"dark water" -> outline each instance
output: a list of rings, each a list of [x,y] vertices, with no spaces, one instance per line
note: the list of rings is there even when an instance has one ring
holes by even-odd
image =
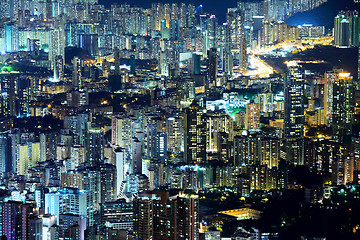
[[[294,16],[287,20],[287,23],[291,25],[300,25],[306,23],[317,25],[324,25],[328,27],[333,27],[333,19],[336,15],[338,11],[343,10],[360,10],[360,3],[354,3],[354,0],[329,0],[327,2],[318,8],[308,12],[300,13]],[[228,8],[236,7],[238,0],[153,0],[155,1],[147,0],[99,0],[99,3],[108,6],[115,3],[119,4],[126,3],[135,6],[146,8],[150,8],[153,2],[170,3],[177,3],[179,4],[183,2],[187,4],[191,3],[197,6],[203,5],[203,12],[211,13],[216,15],[220,24],[226,20],[226,13]],[[253,0],[246,0],[251,1]]]

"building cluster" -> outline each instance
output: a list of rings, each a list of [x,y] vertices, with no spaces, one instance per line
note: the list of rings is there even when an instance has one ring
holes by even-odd
[[[201,239],[200,229],[199,192],[211,189],[229,188],[234,193],[247,198],[251,193],[302,187],[288,180],[289,165],[306,166],[313,172],[330,176],[333,185],[343,185],[357,181],[360,168],[360,138],[354,137],[353,131],[354,115],[358,110],[356,84],[351,73],[336,68],[324,73],[311,72],[302,61],[288,62],[286,74],[263,79],[251,78],[242,75],[248,68],[248,50],[279,42],[293,41],[303,38],[318,38],[325,34],[324,28],[307,25],[299,27],[287,26],[282,20],[298,12],[310,10],[322,4],[324,0],[290,1],[267,0],[256,2],[239,2],[237,7],[228,9],[225,23],[221,25],[216,17],[191,4],[166,4],[154,3],[149,10],[124,4],[106,8],[95,1],[14,1],[0,1],[0,92],[0,234],[9,239],[152,239]],[[244,236],[259,238],[261,233],[243,228],[234,233],[234,238]],[[205,236],[219,236],[216,231]],[[256,216],[261,213],[249,208]]]
[[[154,59],[158,61],[158,71],[163,75],[168,76],[173,72],[179,72],[176,62],[179,58],[189,65],[194,65],[191,53],[195,51],[206,57],[212,48],[217,48],[217,56],[221,56],[222,66],[222,72],[232,75],[231,69],[234,64],[242,70],[246,69],[247,62],[246,51],[249,47],[253,48],[278,41],[299,39],[299,27],[288,27],[281,21],[294,14],[312,9],[322,4],[325,0],[289,1],[267,0],[255,2],[239,2],[237,7],[228,9],[225,23],[221,24],[214,15],[203,13],[202,6],[196,7],[191,4],[169,4],[153,3],[151,8],[147,9],[126,5],[113,5],[109,8],[99,5],[97,1],[31,1],[27,0],[17,1],[7,0],[0,3],[1,12],[0,19],[5,20],[0,29],[0,53],[33,52],[31,64],[52,69],[55,80],[64,81],[65,47],[76,47],[84,49],[94,58],[100,57],[104,60],[118,50],[119,58]]]
[[[334,37],[335,45],[339,47],[355,47],[359,46],[360,23],[360,19],[359,16],[358,11],[342,11],[335,17],[334,22]]]

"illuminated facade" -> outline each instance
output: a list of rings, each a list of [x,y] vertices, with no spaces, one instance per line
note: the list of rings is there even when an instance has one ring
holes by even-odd
[[[157,192],[155,191],[147,194],[142,194],[134,200],[134,206],[133,210],[134,218],[134,239],[179,239],[184,238],[192,240],[196,240],[199,239],[199,234],[198,230],[199,224],[198,207],[198,197],[193,195],[183,195],[181,194],[170,197],[168,192]]]
[[[60,214],[69,213],[73,213],[82,214],[86,216],[87,220],[87,226],[93,226],[94,222],[94,217],[93,192],[89,191],[81,190],[74,188],[63,188],[63,189],[53,192],[45,194],[45,213],[55,215],[59,217]]]
[[[184,120],[184,148],[185,162],[190,163],[202,163],[206,161],[206,121],[205,116],[204,109],[199,106],[196,102],[193,102],[189,108],[185,109]]]
[[[295,164],[302,165],[304,161],[304,94],[304,83],[303,74],[301,66],[294,62],[288,64],[288,70],[287,74],[285,78],[285,84],[284,107],[285,105],[284,114],[284,136],[286,140],[286,147],[287,161],[291,162]]]
[[[352,133],[352,127],[354,115],[354,88],[352,76],[348,73],[340,72],[333,85],[333,119],[332,123],[333,135],[335,141],[343,142],[345,141],[349,142],[349,139]]]

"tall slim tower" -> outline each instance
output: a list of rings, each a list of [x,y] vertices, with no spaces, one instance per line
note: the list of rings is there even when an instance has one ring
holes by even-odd
[[[5,24],[5,52],[17,52],[19,49],[19,41],[18,43],[19,35],[19,29],[18,25],[12,24]]]
[[[218,84],[216,84],[217,80],[217,52],[216,48],[211,48],[208,52],[208,83],[206,87],[214,87]]]
[[[230,76],[232,75],[233,71],[233,56],[231,52],[231,43],[230,32],[230,28],[228,23],[224,23],[223,25],[224,41],[223,39],[224,45],[222,51],[222,68],[223,72]]]
[[[334,140],[339,142],[346,143],[350,143],[351,141],[352,127],[354,115],[354,87],[351,74],[350,73],[344,72],[340,72],[336,78],[334,82],[333,89],[334,94],[333,95],[333,111],[332,132]]]
[[[185,110],[184,121],[184,132],[185,136],[184,137],[185,145],[184,149],[185,161],[190,164],[195,163],[200,163],[205,162],[206,158],[206,122],[204,110],[194,101],[190,106],[190,107]]]
[[[229,26],[230,30],[230,37],[233,49],[239,49],[241,40],[243,38],[244,34],[244,14],[242,11],[238,10],[229,10],[227,14],[227,22]]]
[[[286,145],[286,158],[288,162],[298,165],[303,165],[304,161],[304,82],[302,70],[301,66],[296,63],[292,62],[288,64],[288,71],[284,81],[285,94],[284,103],[284,134]]]
[[[78,87],[82,85],[82,83],[81,78],[82,78],[81,74],[82,60],[77,57],[74,57],[72,61],[73,67],[72,78],[72,82],[74,87]]]
[[[207,49],[210,49],[216,47],[215,45],[216,37],[217,24],[217,20],[215,16],[216,15],[211,15],[209,19],[207,21],[207,37],[206,35],[207,40],[206,45],[207,43]]]
[[[356,89],[359,90],[360,90],[360,47],[358,47],[358,82],[356,84]]]
[[[245,71],[247,67],[247,58],[246,41],[244,36],[241,40],[239,50],[239,67],[241,71]]]
[[[349,20],[346,16],[344,12],[341,12],[335,17],[334,22],[334,41],[336,46],[344,47],[349,46],[350,46],[350,24]]]
[[[199,217],[198,213],[199,201],[197,196],[193,195],[191,196],[183,194],[179,194],[172,196],[170,196],[169,192],[158,192],[154,191],[152,192],[139,194],[139,196],[135,198],[133,203],[134,223],[134,239],[156,239],[160,240],[169,239],[178,239],[199,240]]]

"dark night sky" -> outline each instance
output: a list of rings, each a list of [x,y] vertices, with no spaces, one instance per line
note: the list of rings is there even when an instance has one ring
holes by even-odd
[[[310,23],[316,25],[324,25],[328,27],[333,27],[333,19],[339,10],[351,10],[360,9],[360,3],[356,4],[351,0],[328,0],[328,2],[322,5],[322,6],[315,10],[299,14],[296,15],[288,20],[288,24],[293,25],[297,25],[305,23]],[[203,11],[215,14],[219,19],[219,23],[225,21],[225,17],[227,10],[227,8],[236,7],[238,0],[171,0],[106,0],[99,0],[99,3],[108,6],[113,3],[117,3],[120,4],[125,2],[131,4],[132,6],[136,6],[150,8],[152,2],[173,3],[179,3],[183,2],[188,3],[192,3],[196,6],[203,5]]]
[[[360,3],[356,4],[351,0],[329,0],[318,8],[311,11],[306,12],[298,14],[294,16],[287,20],[288,25],[298,25],[306,23],[317,25],[323,25],[327,27],[333,27],[334,22],[334,18],[340,10],[360,10]]]

